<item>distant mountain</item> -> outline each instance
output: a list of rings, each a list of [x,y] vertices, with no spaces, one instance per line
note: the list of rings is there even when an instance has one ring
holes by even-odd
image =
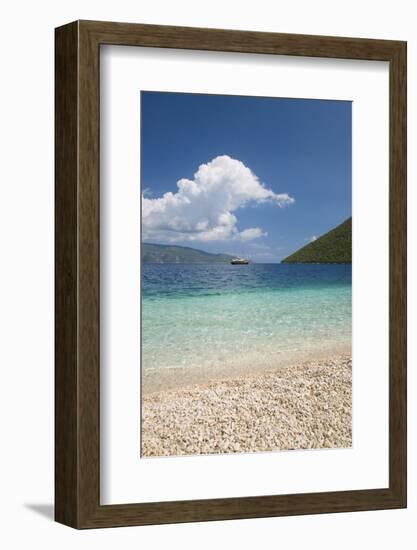
[[[233,257],[225,254],[213,254],[189,247],[146,243],[142,243],[141,255],[143,263],[173,264],[171,263],[184,264],[221,263],[230,263]]]
[[[316,240],[308,244],[283,260],[282,263],[352,263],[352,218],[349,218],[341,224],[320,237]]]

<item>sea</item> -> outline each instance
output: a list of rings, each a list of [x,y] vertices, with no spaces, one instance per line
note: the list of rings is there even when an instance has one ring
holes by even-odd
[[[266,369],[292,362],[350,352],[352,319],[352,280],[351,265],[321,264],[268,264],[252,263],[248,265],[214,264],[143,264],[141,278],[141,362],[143,376],[171,373],[171,377],[184,380],[192,374],[190,380],[198,380],[199,375],[208,380],[219,373],[223,375],[250,372],[259,368]]]

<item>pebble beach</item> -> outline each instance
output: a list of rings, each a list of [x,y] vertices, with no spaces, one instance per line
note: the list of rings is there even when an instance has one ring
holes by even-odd
[[[329,448],[349,448],[352,444],[352,370],[351,357],[346,354],[325,359],[307,361],[284,366],[265,372],[230,378],[223,378],[209,383],[197,384],[182,388],[145,394],[142,399],[142,434],[141,455],[145,457],[254,452],[280,450]]]

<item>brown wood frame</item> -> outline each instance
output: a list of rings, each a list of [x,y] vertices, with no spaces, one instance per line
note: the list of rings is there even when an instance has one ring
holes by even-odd
[[[338,512],[398,508],[406,507],[406,42],[394,41],[268,33],[87,21],[77,21],[56,29],[56,321],[55,342],[56,346],[55,521],[77,528],[90,528]],[[99,492],[99,363],[99,52],[101,44],[109,44],[331,58],[389,61],[390,95],[390,155],[389,332],[389,488],[320,493],[115,505],[100,505]]]

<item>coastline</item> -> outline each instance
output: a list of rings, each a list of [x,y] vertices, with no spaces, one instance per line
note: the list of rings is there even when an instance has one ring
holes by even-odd
[[[210,384],[214,382],[258,375],[274,371],[280,368],[314,362],[326,362],[329,358],[347,356],[351,356],[351,342],[347,343],[333,343],[326,349],[320,348],[316,350],[311,348],[301,351],[278,353],[265,348],[261,352],[256,348],[244,355],[240,354],[232,357],[224,357],[222,363],[201,366],[190,364],[186,366],[174,366],[170,368],[141,368],[141,391],[142,397],[147,397],[152,394],[156,393],[183,389],[192,386],[198,386]]]
[[[296,449],[347,448],[352,446],[352,371],[350,354],[338,354],[322,358],[317,358],[280,365],[273,369],[259,369],[248,373],[217,378],[214,382],[201,381],[180,387],[170,386],[163,391],[144,392],[142,396],[142,443],[141,456],[147,457],[252,452]]]

